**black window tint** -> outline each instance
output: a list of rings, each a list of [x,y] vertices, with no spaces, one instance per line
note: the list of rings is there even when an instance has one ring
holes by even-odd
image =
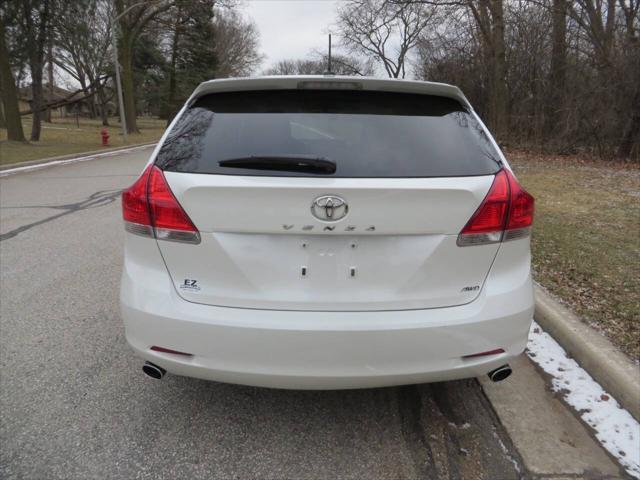
[[[330,177],[429,177],[485,175],[495,173],[500,167],[497,153],[486,137],[477,121],[455,100],[438,96],[360,91],[284,90],[210,94],[197,100],[183,115],[169,134],[156,159],[156,164],[164,170],[195,173],[266,176],[316,176],[316,173],[261,170],[220,166],[220,161],[255,156],[311,156],[333,161],[337,170]]]

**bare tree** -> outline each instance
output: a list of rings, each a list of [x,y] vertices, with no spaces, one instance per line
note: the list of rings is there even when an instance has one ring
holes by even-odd
[[[374,60],[370,58],[340,53],[332,53],[331,58],[331,73],[338,75],[361,76],[373,76],[375,73]],[[328,64],[328,55],[314,49],[312,56],[315,60],[326,67]]]
[[[388,76],[394,78],[405,77],[408,56],[411,50],[416,46],[421,32],[429,25],[435,22],[435,10],[419,3],[409,2],[398,3],[385,0],[350,0],[338,9],[338,27],[343,46],[353,54],[367,56],[382,64]]]
[[[625,123],[622,132],[620,143],[616,153],[619,158],[626,158],[630,157],[635,146],[640,145],[640,37],[639,33],[640,27],[640,0],[618,0],[623,13],[625,34],[622,43],[630,61],[624,64],[627,75],[631,80],[631,87],[634,93],[630,93],[631,97],[631,110]]]
[[[616,15],[616,0],[574,0],[568,3],[568,11],[573,21],[577,23],[594,49],[594,58],[598,67],[602,69],[609,67],[615,39]]]
[[[50,100],[53,97],[54,89],[54,74],[53,51],[53,39],[51,35],[50,35],[47,42],[46,64],[47,72],[47,87]],[[44,121],[51,123],[52,119],[52,114],[51,109],[47,109],[44,113]]]
[[[136,43],[143,31],[155,17],[173,8],[173,0],[162,0],[158,1],[150,0],[141,2],[137,0],[114,0],[119,29],[119,60],[122,70],[122,85],[124,97],[124,115],[126,119],[128,133],[138,132],[136,117],[136,107],[133,71],[133,51]]]
[[[19,110],[17,92],[9,61],[9,53],[6,44],[4,20],[0,15],[0,91],[4,122],[6,126],[9,140],[18,141],[25,141]]]
[[[322,74],[326,70],[326,66],[322,65],[317,62],[312,60],[296,59],[285,59],[277,62],[266,70],[264,72],[265,75],[309,75]]]
[[[327,72],[328,64],[328,60],[327,56],[317,52],[313,52],[308,59],[294,59],[281,60],[264,72],[267,75],[319,75]],[[332,73],[338,75],[367,76],[373,75],[374,71],[372,61],[370,60],[362,60],[357,58],[339,54],[333,54],[331,59],[332,67]]]
[[[552,16],[551,47],[551,53],[550,68],[545,120],[545,129],[547,134],[551,134],[556,130],[560,117],[560,112],[564,107],[563,103],[565,98],[567,53],[566,28],[568,4],[568,0],[552,0],[551,12]]]
[[[51,20],[53,0],[24,0],[22,4],[23,24],[22,26],[27,46],[31,78],[32,98],[32,108],[33,112],[32,121],[31,140],[39,141],[41,132],[41,123],[43,115],[42,106],[44,102],[42,81],[45,61],[45,49],[48,37],[51,33]]]
[[[233,9],[220,9],[214,19],[215,50],[217,54],[218,64],[216,70],[217,76],[221,78],[239,76],[246,76],[252,73],[262,61],[263,57],[259,52],[259,35],[256,25],[252,22],[245,20]]]
[[[639,6],[637,0],[527,0],[520,2],[504,2],[501,9],[495,0],[389,0],[398,2],[415,1],[448,12],[446,20],[438,30],[425,30],[420,39],[416,72],[418,77],[460,85],[501,139],[505,138],[498,120],[508,120],[508,138],[516,143],[564,153],[590,150],[601,156],[637,157],[640,153],[640,72]],[[503,86],[507,92],[506,98],[495,88]],[[500,37],[503,37],[504,57],[500,52]],[[504,77],[499,67],[504,58]]]
[[[508,103],[506,77],[506,51],[504,35],[505,29],[503,0],[478,0],[477,4],[472,0],[468,2],[468,6],[477,22],[479,30],[484,41],[486,58],[492,69],[490,80],[491,109],[489,113],[490,119],[497,137],[502,140],[506,139],[508,132]]]
[[[636,42],[638,37],[638,24],[640,17],[640,0],[619,0],[619,5],[623,13],[625,32],[628,41],[632,43]]]
[[[475,27],[475,36],[479,42],[484,63],[489,66],[490,74],[487,78],[489,86],[487,90],[489,95],[488,110],[489,122],[500,139],[505,139],[508,132],[508,93],[506,81],[506,58],[504,5],[503,0],[352,0],[338,11],[338,24],[345,43],[351,50],[371,55],[382,63],[390,77],[405,76],[405,64],[408,52],[419,43],[421,35],[425,32],[436,31],[442,19],[436,13],[444,11],[450,14],[457,14],[460,10],[473,19]]]
[[[157,19],[155,23],[160,27],[156,33],[157,38],[162,38],[164,31],[167,38],[168,48],[168,60],[165,67],[167,74],[167,92],[163,100],[161,115],[171,121],[182,103],[197,84],[204,80],[214,78],[218,62],[216,49],[217,37],[213,22],[215,9],[215,0],[176,0],[173,9]]]
[[[79,2],[70,2],[62,6],[56,17],[54,25],[56,37],[56,45],[54,63],[78,82],[83,89],[92,86],[90,93],[92,94],[89,111],[91,118],[95,118],[97,114],[95,106],[96,97],[100,104],[103,123],[108,124],[108,120],[104,114],[106,99],[106,95],[104,91],[104,82],[96,82],[97,79],[105,75],[109,66],[109,52],[112,40],[110,19],[113,14],[113,8],[110,0],[83,0]]]

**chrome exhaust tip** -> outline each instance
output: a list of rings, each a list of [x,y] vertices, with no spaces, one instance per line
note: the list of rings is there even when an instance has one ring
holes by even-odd
[[[487,374],[490,380],[494,382],[499,382],[504,380],[510,376],[512,372],[511,368],[507,363],[491,371]]]
[[[147,361],[142,368],[143,372],[148,376],[155,379],[162,379],[166,373],[166,370],[152,363]]]

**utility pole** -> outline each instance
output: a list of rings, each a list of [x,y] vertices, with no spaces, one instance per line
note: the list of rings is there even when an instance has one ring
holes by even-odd
[[[116,77],[117,94],[118,98],[119,106],[120,120],[122,129],[123,139],[126,144],[128,138],[123,96],[120,74],[120,70],[117,45],[118,41],[118,20],[123,15],[119,15],[112,20],[113,40],[113,45],[114,65]]]
[[[328,65],[327,72],[324,73],[330,75],[332,75],[333,74],[332,69],[332,38],[330,33],[328,36]]]

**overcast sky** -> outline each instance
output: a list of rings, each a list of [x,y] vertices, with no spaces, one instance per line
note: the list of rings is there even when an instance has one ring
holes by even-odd
[[[265,55],[265,59],[259,71],[266,69],[280,60],[294,58],[304,58],[313,48],[323,51],[327,49],[327,35],[329,31],[329,27],[335,20],[335,15],[338,1],[332,0],[244,0],[243,11],[257,24],[260,34],[261,51]]]

